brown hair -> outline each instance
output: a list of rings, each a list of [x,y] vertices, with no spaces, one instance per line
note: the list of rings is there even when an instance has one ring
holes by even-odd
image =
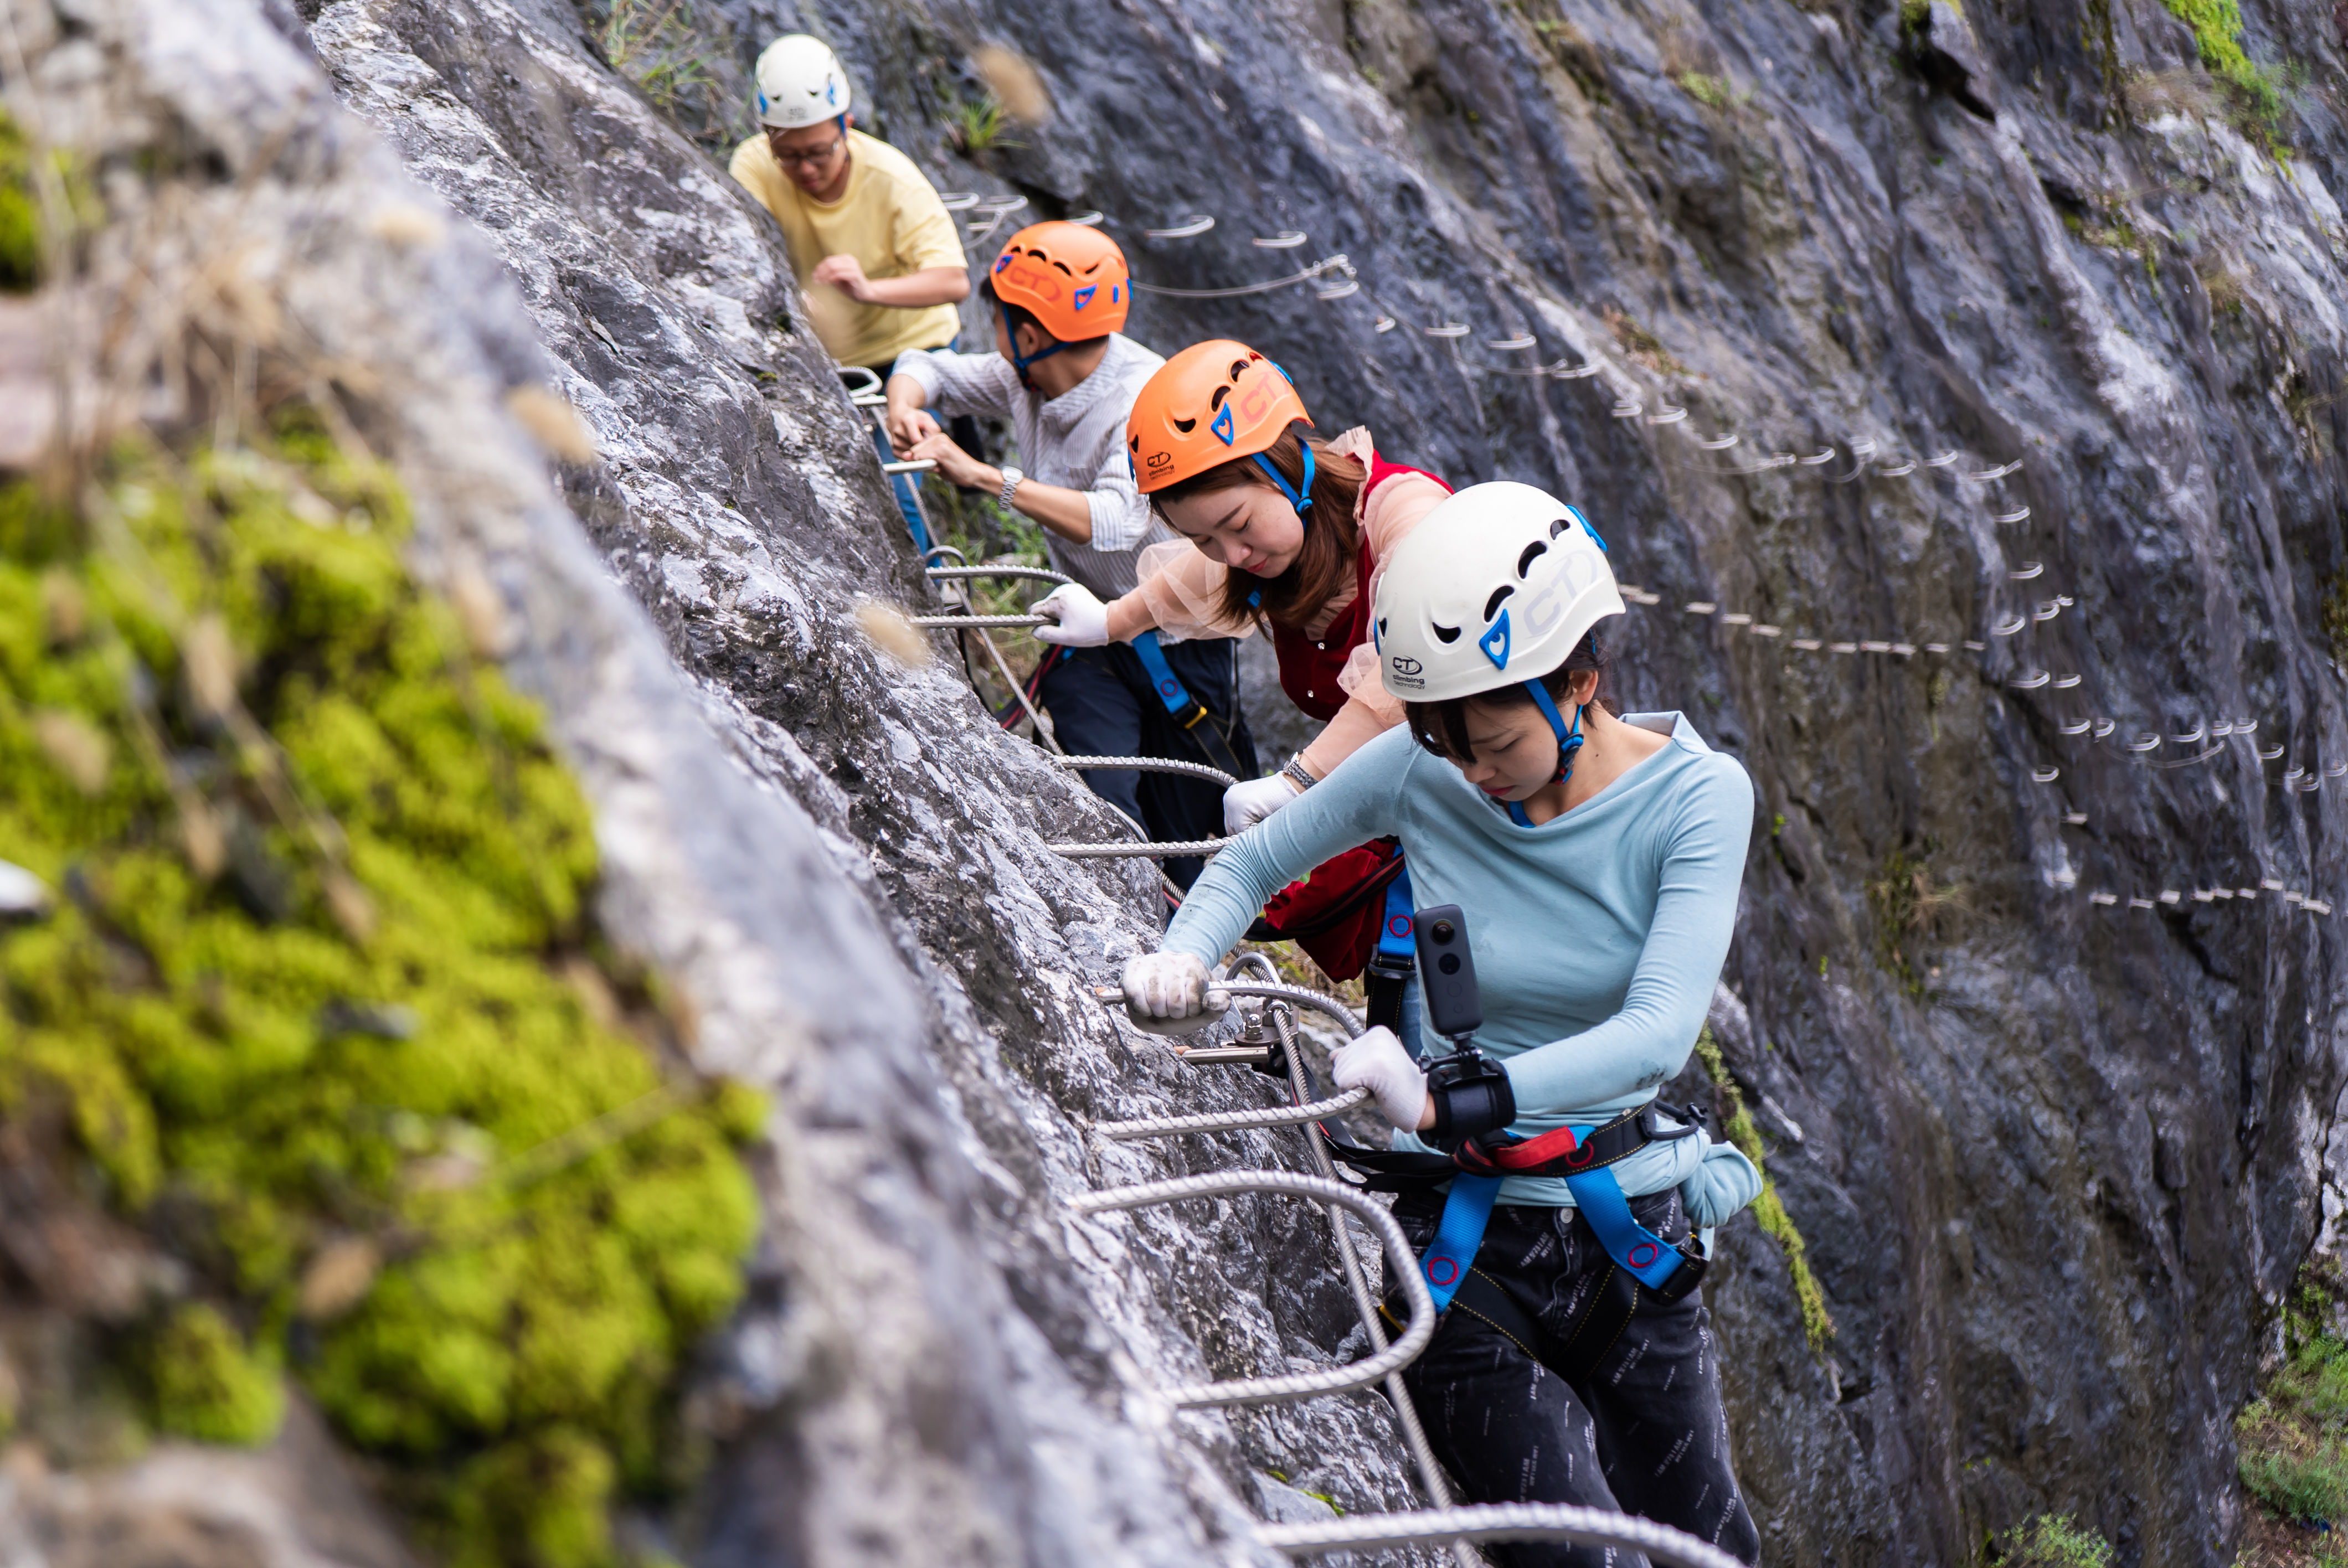
[[[1469,703],[1481,704],[1488,710],[1533,705],[1521,682],[1469,696],[1426,702],[1405,702],[1406,719],[1416,739],[1428,751],[1451,761],[1473,760],[1473,749],[1467,735],[1466,718]],[[1606,689],[1610,659],[1593,627],[1558,667],[1538,679],[1562,710],[1574,676],[1594,671],[1599,678],[1590,701],[1612,715],[1616,711]]]
[[[1276,579],[1266,579],[1235,570],[1227,573],[1221,613],[1230,621],[1262,619],[1299,630],[1346,586],[1355,570],[1358,537],[1353,515],[1368,471],[1364,465],[1304,435],[1302,422],[1293,422],[1263,455],[1292,487],[1302,487],[1305,448],[1309,440],[1315,465],[1303,547],[1296,560]],[[1172,485],[1152,497],[1158,505],[1251,486],[1273,488],[1269,478],[1251,457],[1238,457]],[[1262,589],[1261,610],[1249,606],[1250,596]]]

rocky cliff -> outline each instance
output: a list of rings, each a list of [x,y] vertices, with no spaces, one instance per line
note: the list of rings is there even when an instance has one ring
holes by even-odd
[[[860,601],[927,595],[766,220],[721,174],[747,57],[776,31],[818,30],[847,56],[880,130],[956,188],[1055,215],[1097,210],[1153,286],[1261,292],[1148,298],[1134,330],[1157,348],[1234,334],[1277,356],[1323,415],[1452,479],[1526,478],[1582,502],[1643,594],[1618,644],[1625,702],[1683,710],[1755,774],[1759,829],[1715,1030],[1834,1322],[1814,1348],[1784,1249],[1741,1223],[1711,1284],[1741,1468],[1773,1562],[1967,1561],[1988,1532],[2049,1510],[2092,1522],[2135,1563],[2225,1563],[2240,1520],[2230,1420],[2256,1378],[2271,1307],[2338,1212],[2342,958],[2324,904],[2341,891],[2348,475],[2343,472],[2342,35],[2320,5],[2191,7],[2201,33],[2150,0],[1947,4],[920,5],[566,5],[560,0],[13,1],[10,108],[98,168],[114,224],[186,202],[324,356],[367,368],[368,435],[415,491],[426,567],[489,581],[513,624],[507,670],[544,702],[598,816],[605,924],[691,998],[695,1060],[774,1093],[749,1303],[696,1374],[709,1463],[686,1498],[645,1509],[644,1537],[697,1563],[1245,1558],[1247,1516],[1400,1506],[1413,1494],[1388,1419],[1369,1398],[1169,1418],[1149,1389],[1350,1355],[1350,1313],[1311,1214],[1272,1201],[1076,1223],[1066,1194],[1168,1170],[1300,1161],[1278,1136],[1088,1146],[1089,1122],[1262,1099],[1259,1084],[1182,1069],[1108,1021],[1085,992],[1155,927],[1148,871],[1060,860],[1047,842],[1118,835],[1107,815],[990,720],[947,663],[905,669],[857,630]],[[172,1452],[114,1479],[14,1479],[16,1528],[67,1561],[103,1509],[243,1518],[305,1488],[257,1458],[244,1493]],[[585,418],[551,467],[527,445],[506,395],[545,379]],[[335,1560],[337,1548],[274,1514],[248,1561]],[[1027,61],[1041,92],[981,73],[987,47]]]

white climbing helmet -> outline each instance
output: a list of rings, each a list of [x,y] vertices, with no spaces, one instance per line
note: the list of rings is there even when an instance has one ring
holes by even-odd
[[[785,129],[801,128],[838,118],[851,108],[849,79],[834,51],[819,38],[804,34],[791,34],[778,38],[759,55],[755,69],[757,113],[762,125]]]
[[[1534,681],[1556,669],[1599,620],[1625,611],[1601,538],[1580,510],[1529,485],[1503,481],[1478,484],[1457,491],[1433,509],[1385,561],[1375,603],[1373,630],[1384,687],[1395,699],[1435,702]]]

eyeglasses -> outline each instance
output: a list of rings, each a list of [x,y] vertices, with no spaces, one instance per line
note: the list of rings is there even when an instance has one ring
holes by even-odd
[[[844,133],[823,147],[814,149],[795,149],[773,148],[770,143],[770,150],[778,163],[782,165],[813,167],[828,163],[844,148],[847,137]]]

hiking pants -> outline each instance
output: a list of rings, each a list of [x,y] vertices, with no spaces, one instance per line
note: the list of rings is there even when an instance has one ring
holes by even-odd
[[[1457,1307],[1447,1314],[1426,1352],[1403,1373],[1437,1454],[1471,1502],[1567,1502],[1643,1515],[1712,1542],[1746,1564],[1758,1562],[1760,1542],[1733,1471],[1708,1314],[1700,1289],[1664,1304],[1642,1288],[1632,1321],[1583,1381],[1570,1386],[1492,1325]],[[1544,1328],[1562,1338],[1614,1265],[1577,1209],[1502,1204],[1495,1208],[1475,1265]],[[1482,1547],[1503,1568],[1604,1568],[1614,1553],[1562,1542],[1528,1542]],[[1669,1242],[1688,1233],[1676,1188],[1630,1201],[1635,1218]],[[1416,1252],[1433,1241],[1443,1203],[1441,1194],[1407,1194],[1394,1212]],[[1387,1293],[1387,1309],[1398,1318],[1407,1315],[1398,1290]]]
[[[1256,755],[1238,702],[1235,644],[1229,639],[1204,639],[1163,644],[1169,667],[1210,713],[1194,731],[1185,731],[1172,721],[1134,649],[1123,643],[1063,651],[1047,668],[1037,692],[1063,750],[1076,755],[1134,755],[1202,763],[1227,769],[1235,759],[1241,779],[1256,776]],[[1143,823],[1155,841],[1183,841],[1222,836],[1222,788],[1209,781],[1128,770],[1092,770],[1081,775],[1095,793]],[[1203,867],[1203,857],[1180,857],[1164,862],[1168,877],[1186,889]]]

